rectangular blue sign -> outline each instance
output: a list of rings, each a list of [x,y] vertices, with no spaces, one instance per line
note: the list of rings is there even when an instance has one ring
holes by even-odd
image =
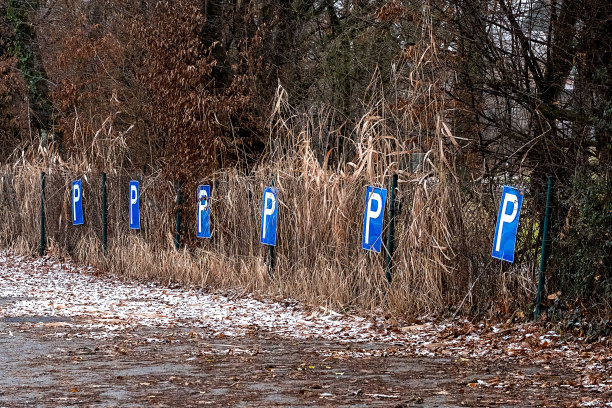
[[[502,194],[500,206],[498,214],[493,244],[492,257],[509,262],[513,262],[520,213],[523,197],[523,193],[517,189],[509,186],[504,186]]]
[[[260,242],[263,244],[275,246],[276,244],[277,216],[277,211],[278,207],[277,203],[278,189],[273,187],[265,187],[262,211],[262,218],[260,238]]]
[[[129,215],[129,229],[140,229],[140,224],[139,201],[139,181],[130,181],[129,185],[130,187]]]
[[[382,236],[384,212],[387,194],[387,190],[383,188],[379,188],[368,186],[366,190],[365,210],[364,215],[362,241],[362,249],[378,252],[381,251]]]
[[[81,180],[77,180],[72,182],[72,217],[73,225],[80,225],[84,224],[84,221],[82,205],[82,185]]]
[[[210,185],[199,185],[197,191],[197,238],[211,238],[210,223]]]

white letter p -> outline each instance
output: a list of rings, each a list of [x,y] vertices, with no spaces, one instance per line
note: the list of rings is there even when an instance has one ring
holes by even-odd
[[[369,198],[366,216],[365,237],[365,243],[368,244],[369,242],[369,234],[370,220],[378,218],[380,216],[382,209],[382,200],[380,194],[372,191]],[[377,206],[375,211],[373,211],[373,201],[377,201]]]
[[[504,198],[499,224],[497,237],[496,242],[496,252],[500,251],[502,232],[504,223],[512,223],[516,217],[518,210],[518,197],[514,194],[507,193]],[[507,207],[509,202],[513,202],[513,209],[511,214],[506,214]]]
[[[263,220],[263,224],[262,228],[263,230],[262,234],[264,240],[265,239],[266,233],[266,226],[267,216],[273,215],[275,210],[276,204],[276,199],[274,193],[268,191],[268,192],[265,193],[264,198],[264,209],[263,213],[264,213]],[[270,208],[267,208],[268,199],[272,201],[272,204]]]

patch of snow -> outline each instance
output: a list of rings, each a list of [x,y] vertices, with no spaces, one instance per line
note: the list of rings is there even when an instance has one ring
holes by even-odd
[[[408,335],[403,338],[395,333],[377,327],[385,327],[385,321],[380,317],[368,320],[355,316],[344,316],[334,311],[308,312],[294,302],[288,302],[291,306],[256,300],[251,297],[233,298],[189,288],[170,288],[146,283],[124,282],[114,277],[96,277],[89,275],[90,268],[79,268],[69,263],[57,263],[47,258],[30,260],[25,258],[3,255],[0,259],[0,296],[17,300],[0,306],[0,317],[52,316],[70,318],[79,318],[87,323],[70,323],[93,330],[88,334],[106,337],[116,331],[125,330],[138,325],[158,327],[186,327],[207,330],[214,335],[243,336],[256,330],[263,330],[283,336],[299,338],[317,337],[346,342],[378,341],[385,342],[422,340],[424,335]],[[65,333],[55,333],[60,337]]]
[[[467,319],[439,322],[428,316],[421,317],[420,324],[404,327],[393,327],[381,316],[368,317],[345,315],[324,308],[308,310],[295,301],[287,300],[281,302],[261,301],[249,296],[226,296],[194,288],[168,287],[151,283],[127,282],[113,276],[93,276],[91,267],[78,267],[68,262],[58,262],[48,258],[31,259],[0,252],[0,298],[8,299],[0,304],[0,318],[51,316],[72,319],[68,322],[34,324],[59,328],[52,336],[67,337],[60,327],[65,326],[77,331],[74,337],[102,338],[112,337],[139,326],[166,328],[186,328],[202,336],[247,336],[259,331],[296,339],[315,338],[345,343],[378,343],[377,350],[346,351],[346,356],[363,357],[396,354],[409,354],[426,357],[449,356],[519,359],[536,355],[539,361],[558,361],[582,368],[603,373],[610,372],[612,359],[605,360],[596,354],[586,355],[574,344],[564,342],[555,332],[539,335],[537,326],[525,323],[509,328],[502,325],[473,325]]]

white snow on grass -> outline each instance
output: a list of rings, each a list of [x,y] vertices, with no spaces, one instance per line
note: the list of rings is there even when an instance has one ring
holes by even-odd
[[[69,322],[58,321],[44,324],[57,327],[60,333],[62,326],[72,326],[83,330],[80,335],[96,338],[114,336],[137,326],[188,328],[192,331],[221,336],[242,336],[260,331],[293,338],[319,338],[332,341],[378,343],[379,347],[372,350],[351,350],[339,353],[362,355],[414,354],[424,356],[439,356],[465,360],[486,357],[538,361],[545,365],[547,361],[562,362],[588,371],[608,373],[612,370],[612,358],[608,352],[585,352],[579,343],[563,342],[555,332],[540,333],[537,325],[525,324],[474,326],[467,320],[440,322],[424,319],[424,323],[402,327],[390,324],[378,315],[367,318],[321,310],[309,311],[295,302],[289,301],[281,302],[261,301],[248,296],[230,297],[185,287],[171,288],[159,284],[123,281],[115,276],[94,276],[94,269],[87,267],[78,267],[70,263],[60,263],[49,258],[25,258],[0,251],[0,318],[45,316],[75,318]],[[604,381],[597,384],[600,389],[610,389],[612,384]]]
[[[166,327],[185,327],[204,330],[228,336],[240,336],[256,330],[264,330],[278,335],[303,338],[318,337],[342,341],[371,341],[390,342],[400,340],[395,333],[373,328],[385,324],[381,318],[370,320],[356,316],[344,316],[334,312],[307,312],[299,306],[287,306],[271,302],[263,302],[249,297],[233,298],[189,288],[170,288],[159,285],[134,282],[124,282],[115,277],[93,277],[91,268],[77,267],[70,263],[58,263],[46,258],[31,259],[2,253],[0,257],[0,297],[11,301],[0,302],[0,317],[36,316],[75,317],[84,318],[89,321],[88,328],[97,332],[110,334],[114,331],[139,325]]]

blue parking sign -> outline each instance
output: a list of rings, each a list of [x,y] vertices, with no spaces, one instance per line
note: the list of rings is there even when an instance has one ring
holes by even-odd
[[[377,252],[381,252],[382,235],[384,212],[387,193],[387,189],[368,186],[366,189],[366,194],[364,218],[363,224],[362,247],[363,249]]]
[[[82,205],[82,185],[81,180],[76,180],[78,181],[73,181],[71,193],[72,197],[72,215],[73,225],[80,225],[84,224],[84,221]]]
[[[130,181],[129,185],[130,187],[129,215],[129,229],[140,229],[140,224],[139,201],[139,181]]]
[[[509,186],[504,186],[502,194],[500,206],[498,214],[492,253],[492,257],[509,262],[514,262],[514,255],[520,211],[523,198],[523,193],[517,189]]]
[[[210,223],[210,185],[200,185],[197,189],[197,238],[211,238]]]
[[[263,244],[274,246],[276,245],[277,215],[278,204],[277,206],[278,189],[273,187],[265,187],[262,212],[262,218],[260,238],[260,242]]]

